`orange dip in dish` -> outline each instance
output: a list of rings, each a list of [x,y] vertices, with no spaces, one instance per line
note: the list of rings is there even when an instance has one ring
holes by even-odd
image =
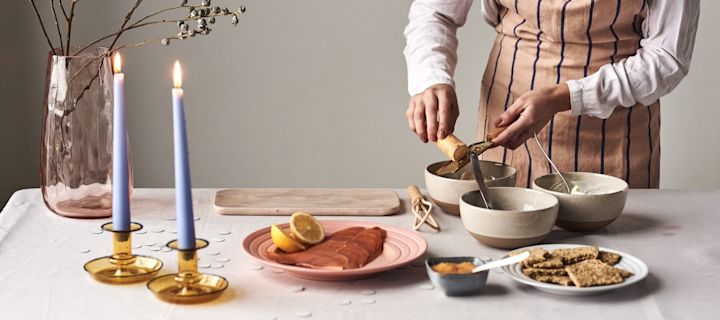
[[[442,262],[432,266],[431,268],[435,271],[442,274],[467,274],[471,273],[476,266],[471,262],[452,263],[446,262]]]

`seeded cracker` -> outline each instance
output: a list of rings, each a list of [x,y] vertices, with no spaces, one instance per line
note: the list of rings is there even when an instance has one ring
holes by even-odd
[[[603,251],[599,251],[599,253],[597,259],[598,259],[612,266],[616,265],[621,259],[621,256],[617,254],[609,252]]]
[[[586,287],[604,285],[609,285],[621,283],[625,280],[624,279],[617,270],[619,269],[612,267],[597,259],[590,259],[568,266],[565,268],[570,278],[577,287]]]
[[[535,279],[536,276],[567,276],[567,271],[563,268],[529,268],[527,267],[522,269],[523,274],[524,274],[531,278]]]
[[[546,256],[548,255],[548,251],[545,250],[541,248],[536,248],[529,250],[530,254],[528,258],[523,261],[523,265],[527,267],[531,267],[533,264],[542,262],[546,260]],[[526,252],[524,251],[520,251],[516,252],[512,252],[511,255],[516,255]]]
[[[531,265],[531,267],[536,268],[563,268],[564,266],[562,259],[558,257],[552,257],[544,261],[537,263]]]
[[[585,247],[580,247],[568,249],[556,249],[551,252],[551,256],[561,258],[564,264],[568,265],[576,263],[585,260],[591,259],[595,259],[598,257],[599,251],[597,246],[589,246]]]
[[[565,276],[537,276],[532,279],[543,282],[557,284],[565,286],[573,286],[573,282],[569,277]]]

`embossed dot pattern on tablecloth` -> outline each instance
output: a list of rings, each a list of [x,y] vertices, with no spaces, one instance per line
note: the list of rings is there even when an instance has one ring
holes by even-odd
[[[376,303],[376,299],[370,298],[365,298],[360,301],[364,304],[372,304]]]
[[[312,313],[308,311],[302,311],[304,312],[300,312],[296,313],[296,316],[299,317],[304,318],[311,317],[312,315]]]
[[[339,301],[338,300],[338,305],[349,305],[353,302],[351,300],[347,299],[343,299]]]
[[[433,290],[435,285],[427,283],[429,284],[422,284],[418,286],[419,289],[424,290]]]

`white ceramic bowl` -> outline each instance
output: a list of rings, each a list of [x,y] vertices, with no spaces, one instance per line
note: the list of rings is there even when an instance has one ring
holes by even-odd
[[[580,232],[587,232],[602,229],[617,219],[623,211],[627,197],[628,185],[624,180],[611,176],[602,174],[582,172],[568,172],[562,174],[568,182],[588,191],[594,191],[598,194],[569,194],[565,192],[565,188],[557,174],[552,174],[539,177],[533,181],[533,189],[542,191],[557,197],[560,203],[557,225],[563,229]]]
[[[431,200],[445,212],[454,215],[460,215],[459,200],[462,195],[470,191],[479,190],[472,173],[472,164],[468,164],[460,171],[452,176],[459,178],[450,178],[434,174],[446,161],[431,164],[425,168],[425,183]],[[480,160],[480,167],[485,178],[484,181],[488,187],[508,187],[515,186],[516,182],[516,170],[511,166],[496,162]],[[463,174],[470,179],[466,180],[459,179]]]
[[[511,187],[493,187],[488,190],[494,209],[486,209],[478,191],[472,191],[463,195],[460,200],[460,210],[461,218],[466,230],[483,244],[496,248],[511,249],[538,243],[549,234],[553,227],[557,218],[559,203],[557,198],[546,193],[530,189]]]

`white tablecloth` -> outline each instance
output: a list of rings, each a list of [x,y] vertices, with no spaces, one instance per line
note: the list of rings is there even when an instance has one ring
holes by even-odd
[[[108,254],[111,249],[110,233],[94,234],[101,224],[110,219],[86,220],[62,218],[45,208],[39,189],[15,192],[0,215],[0,319],[336,319],[451,319],[568,319],[581,317],[587,319],[717,319],[720,308],[720,191],[631,190],[627,206],[621,218],[603,231],[586,235],[556,230],[545,242],[596,244],[633,254],[648,263],[650,276],[639,284],[604,295],[585,297],[554,296],[516,283],[500,271],[491,272],[487,287],[477,296],[447,298],[438,287],[427,291],[428,278],[419,263],[365,280],[334,283],[297,279],[269,268],[259,269],[241,250],[242,239],[252,231],[271,224],[287,222],[287,217],[221,216],[212,210],[213,190],[194,190],[197,236],[211,240],[210,247],[199,252],[200,265],[211,265],[206,271],[227,277],[231,287],[219,300],[202,305],[182,306],[160,302],[142,284],[115,286],[95,282],[82,269],[83,264],[92,258]],[[174,216],[174,195],[172,189],[136,189],[132,203],[133,221],[143,223],[148,233],[134,235],[134,243],[143,246],[134,252],[160,257],[165,263],[163,274],[176,270],[176,252],[151,251],[174,238],[175,222],[166,218]],[[459,219],[436,211],[436,215],[443,228],[441,234],[423,233],[429,245],[428,256],[474,255],[483,258],[495,258],[505,252],[483,246],[465,232]],[[388,217],[320,217],[324,219],[370,220],[408,228],[413,215],[404,209],[400,214]],[[397,190],[401,197],[406,197],[404,190]]]

